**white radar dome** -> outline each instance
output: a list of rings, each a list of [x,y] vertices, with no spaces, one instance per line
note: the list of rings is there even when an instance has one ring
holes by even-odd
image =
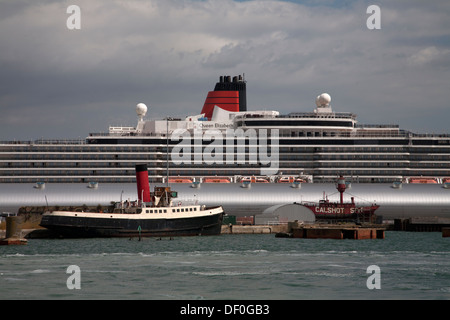
[[[320,95],[316,97],[315,102],[317,107],[320,107]]]
[[[143,117],[146,115],[148,109],[146,105],[143,103],[138,103],[136,106],[136,112],[138,116],[142,118]]]
[[[317,97],[316,100],[316,105],[319,107],[325,107],[330,105],[331,99],[330,95],[326,93],[323,93]]]

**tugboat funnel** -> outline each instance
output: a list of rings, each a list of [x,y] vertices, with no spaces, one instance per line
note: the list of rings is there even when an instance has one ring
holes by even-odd
[[[149,183],[147,165],[145,164],[137,164],[136,167],[136,174],[137,188],[138,198],[140,203],[145,202],[149,202],[151,201],[150,196],[150,187]]]

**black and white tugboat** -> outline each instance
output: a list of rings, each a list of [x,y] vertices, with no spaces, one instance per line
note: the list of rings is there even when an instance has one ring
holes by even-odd
[[[155,192],[150,192],[147,165],[136,165],[136,172],[138,200],[133,202],[127,201],[120,201],[110,208],[109,212],[84,212],[56,211],[44,213],[40,225],[50,230],[55,236],[75,238],[100,237],[161,237],[209,235],[220,235],[223,216],[223,210],[221,206],[209,208],[199,204],[189,205],[183,205],[180,201],[173,205],[173,199],[177,197],[177,192],[168,187],[155,187]]]

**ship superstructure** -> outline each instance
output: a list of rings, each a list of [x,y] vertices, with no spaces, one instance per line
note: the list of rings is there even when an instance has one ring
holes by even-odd
[[[135,163],[148,163],[150,182],[165,182],[167,176],[171,183],[177,182],[230,183],[250,181],[263,183],[304,182],[331,182],[341,175],[350,181],[361,182],[450,183],[450,134],[423,134],[401,129],[398,125],[382,124],[372,125],[358,124],[355,113],[335,112],[330,105],[331,98],[327,93],[317,96],[313,112],[294,112],[284,115],[275,110],[251,111],[247,109],[246,92],[246,82],[243,76],[221,76],[213,91],[209,91],[200,114],[180,119],[169,118],[158,120],[146,120],[147,108],[142,102],[137,105],[138,122],[135,127],[110,127],[108,133],[91,133],[86,139],[68,140],[0,141],[0,183],[78,182],[93,183],[135,183],[134,168]],[[167,159],[170,163],[170,170],[167,165]]]

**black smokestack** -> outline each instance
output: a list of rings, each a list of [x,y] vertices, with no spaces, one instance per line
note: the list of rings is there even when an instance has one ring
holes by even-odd
[[[246,83],[242,75],[232,77],[230,76],[220,76],[219,81],[215,86],[214,91],[239,91],[239,111],[247,111],[246,87]]]

